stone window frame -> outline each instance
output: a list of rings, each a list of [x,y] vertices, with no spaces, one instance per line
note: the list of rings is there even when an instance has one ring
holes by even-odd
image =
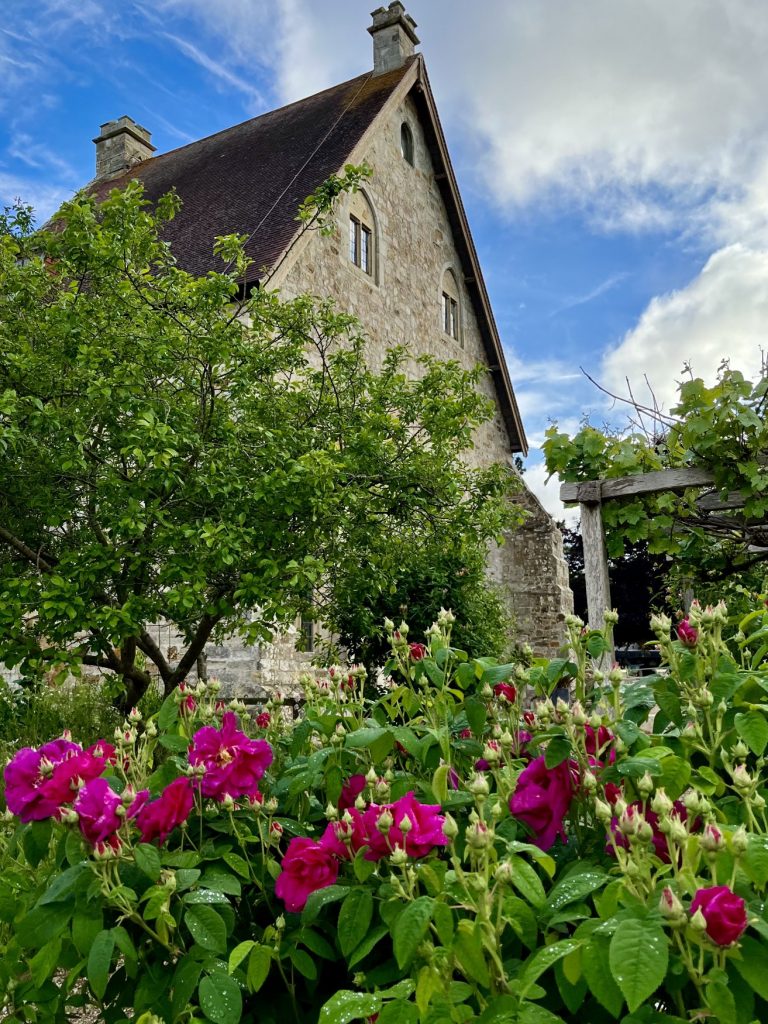
[[[402,121],[400,131],[400,149],[402,158],[410,165],[415,167],[415,144],[414,135],[410,125],[406,119]]]
[[[441,330],[444,336],[458,343],[464,349],[463,312],[463,307],[457,274],[452,264],[448,264],[443,268],[440,284],[440,300],[439,309]]]
[[[379,265],[380,237],[378,217],[370,197],[366,190],[360,189],[352,195],[349,204],[348,231],[348,262],[375,284],[379,284]]]

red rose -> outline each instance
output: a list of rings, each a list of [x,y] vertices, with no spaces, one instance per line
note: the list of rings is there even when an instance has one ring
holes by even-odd
[[[334,884],[338,876],[339,863],[333,852],[307,837],[298,837],[291,840],[282,862],[282,872],[276,881],[275,893],[285,904],[287,911],[298,912],[304,908],[309,895],[318,890]]]
[[[157,800],[144,805],[135,818],[141,833],[141,842],[148,843],[158,840],[163,844],[173,829],[187,821],[194,804],[194,799],[191,781],[184,776],[175,780],[168,785]]]
[[[510,682],[499,682],[493,687],[493,691],[496,696],[503,698],[513,704],[516,699],[516,689]]]
[[[747,916],[744,900],[733,892],[728,886],[716,886],[697,890],[691,905],[691,913],[701,910],[706,922],[706,933],[712,941],[721,946],[727,946],[737,941],[747,927]]]
[[[692,626],[687,618],[683,618],[680,622],[677,628],[677,632],[678,638],[683,645],[692,648],[696,646],[698,638],[698,630]]]
[[[271,721],[271,716],[269,712],[262,712],[256,716],[256,724],[258,728],[262,729],[266,729],[269,725]]]
[[[423,660],[427,653],[427,649],[425,645],[421,643],[414,642],[409,645],[410,660],[417,661]]]

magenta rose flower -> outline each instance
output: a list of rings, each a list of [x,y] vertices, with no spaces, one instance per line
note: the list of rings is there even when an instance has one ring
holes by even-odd
[[[409,652],[411,660],[415,661],[419,661],[423,660],[427,653],[427,649],[425,645],[421,643],[416,642],[409,644]]]
[[[175,780],[168,785],[158,799],[144,805],[136,816],[136,821],[141,834],[141,842],[148,843],[156,841],[163,843],[174,829],[187,821],[194,804],[194,798],[191,781],[184,776]]]
[[[340,820],[330,822],[319,841],[320,845],[342,860],[351,860],[360,849],[369,845],[369,839],[367,829],[362,814],[353,807],[347,810]]]
[[[688,647],[692,648],[696,646],[698,639],[698,630],[691,625],[687,617],[681,620],[677,628],[677,636],[681,643]]]
[[[94,846],[104,841],[117,832],[125,816],[118,813],[118,808],[122,809],[122,801],[120,796],[112,790],[107,781],[103,779],[95,779],[84,786],[74,804],[74,810],[78,813],[80,831],[89,843]]]
[[[265,729],[268,727],[271,721],[271,716],[269,712],[262,712],[256,716],[256,724],[258,728]]]
[[[736,942],[746,929],[748,923],[745,902],[727,886],[717,886],[697,890],[691,905],[691,915],[700,909],[706,921],[706,933],[712,941],[721,946],[726,946]]]
[[[511,683],[504,681],[498,683],[493,687],[493,691],[496,696],[504,699],[510,703],[514,703],[516,699],[516,688]]]
[[[238,718],[230,711],[224,714],[221,727],[205,726],[196,732],[189,750],[189,762],[193,765],[202,764],[206,768],[201,783],[201,789],[204,796],[221,801],[227,795],[235,799],[245,796],[251,798],[258,792],[258,783],[273,760],[272,748],[264,739],[252,740],[238,728]]]
[[[565,842],[564,819],[568,812],[575,792],[574,762],[566,761],[551,769],[546,768],[544,755],[533,760],[519,775],[515,791],[510,798],[509,805],[511,813],[526,824],[534,834],[533,842],[543,850],[549,850],[559,835]]]
[[[363,792],[366,787],[366,779],[364,775],[360,774],[356,774],[349,777],[341,792],[338,803],[338,807],[340,812],[354,807],[357,797]]]
[[[433,848],[447,845],[447,840],[443,832],[444,816],[440,814],[440,805],[425,805],[417,801],[412,791],[392,804],[382,806],[370,805],[362,816],[368,839],[369,849],[365,856],[367,860],[377,861],[391,854],[396,847],[403,848],[408,856],[416,858],[426,856]],[[385,810],[392,816],[393,824],[385,835],[378,827],[378,819]],[[411,829],[402,830],[401,826],[407,816]]]
[[[281,865],[282,871],[275,884],[275,895],[285,903],[287,911],[298,912],[303,909],[309,896],[316,891],[334,884],[338,876],[339,862],[331,850],[307,837],[298,837],[291,840]]]
[[[5,769],[6,801],[8,808],[24,822],[46,819],[57,815],[60,807],[73,801],[80,785],[98,777],[104,770],[106,759],[84,751],[79,745],[63,738],[45,744],[38,749],[24,748],[17,752]]]
[[[587,754],[595,758],[604,757],[607,753],[610,764],[615,761],[615,750],[610,747],[614,738],[612,733],[605,725],[600,725],[596,731],[590,724],[584,724],[585,742],[585,747]]]

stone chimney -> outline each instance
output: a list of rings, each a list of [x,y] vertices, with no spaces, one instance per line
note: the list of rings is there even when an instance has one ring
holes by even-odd
[[[151,143],[151,133],[124,114],[116,120],[109,121],[101,125],[100,135],[92,140],[96,145],[96,179],[102,179],[114,177],[149,158],[156,149]]]
[[[420,42],[415,32],[416,23],[405,11],[403,4],[398,0],[394,0],[387,8],[381,7],[372,12],[373,24],[367,29],[373,38],[374,60],[374,75],[380,75],[401,67],[408,57],[413,56],[415,47]]]

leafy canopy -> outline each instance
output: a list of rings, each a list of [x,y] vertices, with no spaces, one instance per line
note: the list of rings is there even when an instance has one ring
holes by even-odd
[[[137,182],[99,204],[82,193],[63,206],[50,229],[33,233],[28,210],[7,211],[0,223],[0,514],[0,661],[31,675],[57,666],[99,665],[124,680],[127,702],[135,701],[149,684],[148,662],[153,662],[168,691],[189,672],[207,641],[237,632],[254,642],[317,601],[319,613],[334,600],[333,578],[380,556],[387,538],[427,536],[434,543],[484,546],[515,518],[507,500],[509,473],[499,467],[471,472],[462,461],[476,427],[492,413],[477,387],[481,372],[422,357],[415,380],[406,376],[406,351],[390,350],[379,374],[368,369],[359,324],[328,302],[302,297],[288,302],[259,287],[245,296],[243,240],[234,236],[216,240],[223,271],[196,278],[179,269],[162,237],[163,225],[176,213],[180,201],[170,193],[151,211]],[[186,646],[173,664],[154,641],[149,625],[165,620],[176,626]]]

